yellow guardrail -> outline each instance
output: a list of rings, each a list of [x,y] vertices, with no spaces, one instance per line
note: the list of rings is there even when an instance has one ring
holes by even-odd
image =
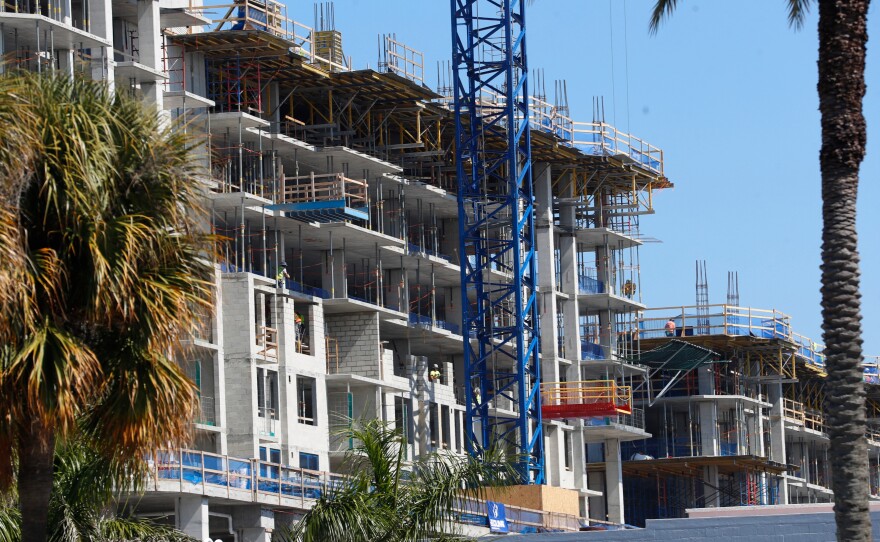
[[[575,404],[612,404],[619,405],[629,408],[631,403],[632,391],[630,386],[620,386],[613,380],[592,380],[588,381],[542,383],[541,388],[542,406],[570,405]]]

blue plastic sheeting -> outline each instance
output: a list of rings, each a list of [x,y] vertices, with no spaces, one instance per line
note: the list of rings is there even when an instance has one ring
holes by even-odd
[[[324,299],[328,299],[331,297],[330,292],[324,289],[303,284],[291,279],[286,279],[286,288],[289,290]]]
[[[422,254],[436,257],[444,260],[451,263],[452,259],[448,255],[438,252],[426,249],[417,244],[409,242],[407,245],[407,249],[410,254],[416,253],[417,254]]]
[[[326,223],[350,220],[366,221],[370,218],[366,207],[358,208],[347,207],[345,200],[327,200],[321,201],[294,203],[284,203],[266,206],[270,210],[280,210],[288,217],[299,221]]]
[[[700,445],[699,441],[695,441],[692,446],[688,438],[680,438],[670,439],[666,442],[658,438],[653,438],[645,441],[636,441],[621,443],[621,456],[622,460],[626,461],[630,460],[636,454],[646,455],[656,459],[672,457],[691,457],[700,453]]]
[[[240,19],[232,28],[232,30],[241,30],[245,28],[245,19],[246,15],[251,21],[253,29],[268,31],[266,12],[257,9],[240,6],[237,12],[237,18]],[[254,24],[253,21],[256,21],[263,24]]]
[[[411,325],[428,326],[435,327],[446,330],[459,335],[461,334],[460,326],[440,319],[434,319],[433,322],[430,316],[421,315],[416,313],[409,313],[409,322]]]
[[[435,326],[448,331],[457,335],[461,335],[461,329],[459,325],[442,320],[435,320]]]
[[[415,313],[409,313],[409,322],[411,325],[432,326],[432,321],[431,317],[422,315]]]
[[[223,273],[237,273],[242,272],[241,268],[230,263],[226,262],[222,262],[220,265],[221,271]]]
[[[320,477],[272,464],[259,463],[260,477],[255,480],[251,462],[242,460],[212,456],[204,456],[204,465],[201,454],[184,452],[178,462],[168,454],[160,454],[160,467],[157,474],[160,479],[181,480],[194,484],[202,484],[243,489],[251,489],[255,487],[258,491],[293,497],[316,499],[320,498],[326,490],[335,488],[344,482],[340,480],[330,480],[326,488],[323,481]],[[206,472],[209,470],[216,470],[222,472]],[[228,461],[228,469],[225,468]]]
[[[601,360],[606,359],[603,347],[600,345],[594,343],[582,341],[581,346],[581,360]]]
[[[578,276],[579,290],[580,294],[600,294],[605,292],[604,283],[594,278],[585,276]]]

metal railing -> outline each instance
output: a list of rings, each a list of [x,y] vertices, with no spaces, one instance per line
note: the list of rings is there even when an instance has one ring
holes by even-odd
[[[584,425],[587,427],[607,426],[613,424],[623,425],[644,430],[645,428],[644,409],[632,408],[632,412],[628,414],[620,413],[612,415],[593,417],[584,420]]]
[[[308,176],[285,177],[282,181],[279,201],[286,203],[297,203],[344,200],[347,206],[360,208],[368,206],[367,181],[351,179],[340,173],[321,174],[317,175],[311,172]]]
[[[674,336],[712,335],[749,336],[760,338],[778,338],[790,340],[792,336],[789,316],[776,310],[755,309],[724,304],[720,305],[667,307],[646,309],[638,320],[639,338],[646,339],[667,336],[666,322],[672,320],[675,325]],[[700,313],[701,309],[707,312]]]
[[[822,433],[825,433],[824,418],[824,414],[819,411],[811,409],[805,409],[804,414],[804,426],[809,429]]]
[[[273,0],[240,0],[231,4],[201,6],[203,12],[219,10],[226,11],[226,16],[211,22],[217,25],[217,30],[259,30],[267,32],[291,42],[291,52],[305,58],[308,63],[332,71],[350,71],[350,66],[318,54],[320,46],[314,42],[316,35],[322,35],[321,31],[316,32],[313,28],[287,17],[287,5]]]
[[[643,167],[657,174],[663,175],[663,151],[641,139],[621,131],[607,123],[601,122],[572,122],[572,146],[588,154],[607,156],[623,155],[634,161]]]
[[[631,411],[632,396],[631,386],[620,386],[613,380],[592,380],[588,381],[558,382],[541,383],[541,406],[582,405],[611,405],[628,413]]]
[[[238,458],[206,452],[182,449],[160,451],[148,460],[150,467],[148,490],[169,491],[168,484],[173,484],[174,490],[218,496],[218,492],[225,492],[227,498],[257,502],[281,502],[285,499],[299,501],[316,500],[344,487],[347,481],[346,476],[322,471],[316,471],[253,459]],[[508,523],[514,531],[526,532],[539,528],[577,531],[582,526],[596,521],[562,513],[534,510],[511,505],[506,505]],[[485,501],[474,499],[461,499],[453,506],[453,516],[457,522],[474,525],[485,525],[487,521]]]

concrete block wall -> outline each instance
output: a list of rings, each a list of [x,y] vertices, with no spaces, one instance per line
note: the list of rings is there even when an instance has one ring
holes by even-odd
[[[339,362],[340,372],[348,373],[377,379],[382,377],[380,369],[379,321],[377,313],[357,313],[341,315],[329,315],[325,317],[327,333],[337,341],[339,352]]]
[[[227,446],[229,455],[237,457],[258,457],[258,448],[255,441],[255,420],[257,409],[256,367],[252,359],[244,357],[227,354],[225,361],[226,391]]]
[[[221,284],[223,323],[224,351],[228,356],[237,357],[251,357],[254,351],[256,338],[255,315],[255,309],[253,293],[253,283],[251,275],[243,273],[224,274]]]

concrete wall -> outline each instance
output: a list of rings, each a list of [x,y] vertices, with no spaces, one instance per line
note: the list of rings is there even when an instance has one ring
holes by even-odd
[[[328,334],[338,342],[340,372],[381,379],[380,370],[379,334],[378,313],[358,313],[353,314],[325,316]]]
[[[565,542],[586,541],[590,542],[617,541],[625,542],[722,540],[729,542],[827,542],[836,540],[834,518],[828,504],[823,510],[816,507],[822,505],[790,505],[786,507],[743,507],[716,509],[712,511],[740,511],[743,515],[724,517],[706,517],[660,520],[648,520],[646,529],[618,531],[524,535],[516,538],[520,542]],[[872,513],[873,539],[880,539],[880,510],[874,509]],[[762,513],[770,513],[774,510],[789,512],[784,515],[756,515]]]

